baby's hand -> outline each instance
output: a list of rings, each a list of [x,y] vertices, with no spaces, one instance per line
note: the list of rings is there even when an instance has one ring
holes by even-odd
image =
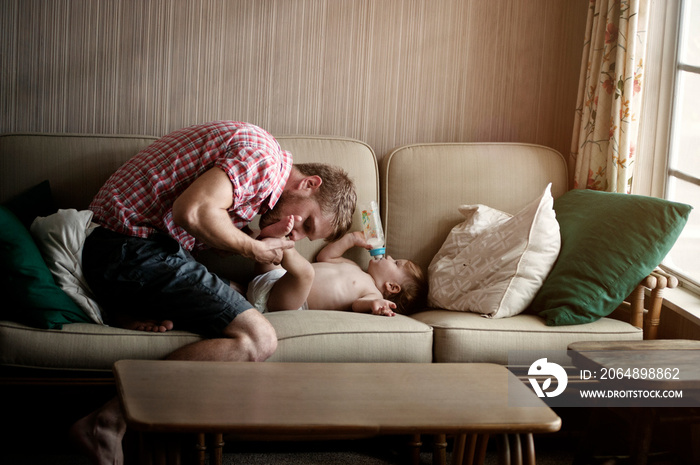
[[[354,246],[364,248],[369,250],[373,247],[370,244],[366,242],[364,234],[362,231],[355,231],[347,234],[351,237]]]
[[[393,311],[396,307],[396,304],[388,300],[382,299],[376,299],[372,301],[372,315],[394,316],[397,314]]]

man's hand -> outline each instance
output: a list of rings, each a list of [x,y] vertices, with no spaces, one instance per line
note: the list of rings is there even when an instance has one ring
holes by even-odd
[[[267,264],[280,265],[283,255],[283,251],[294,247],[295,242],[291,240],[283,238],[265,238],[256,242],[260,245],[252,250],[253,256],[249,257],[262,264]]]

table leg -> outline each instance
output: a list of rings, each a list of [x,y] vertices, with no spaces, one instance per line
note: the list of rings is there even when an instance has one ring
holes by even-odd
[[[511,455],[511,465],[523,465],[522,455],[521,442],[519,434],[512,434],[508,435],[509,439]]]
[[[447,441],[445,434],[438,434],[434,436],[433,455],[433,465],[445,465],[446,461],[446,457]]]
[[[211,461],[212,465],[222,465],[223,459],[223,447],[225,443],[223,440],[223,434],[219,433],[214,435],[213,442],[213,448],[211,452]]]
[[[475,460],[474,464],[481,465],[484,463],[486,454],[489,437],[489,434],[478,434],[477,437],[477,441],[475,449]]]
[[[460,434],[455,437],[453,448],[452,458],[451,465],[461,465],[463,461],[465,451],[466,439],[466,434]]]
[[[141,465],[180,465],[182,462],[182,443],[183,439],[181,436],[158,433],[140,433],[140,438],[138,462]]]
[[[488,434],[461,434],[456,437],[451,461],[452,465],[483,465],[485,459],[489,436]]]
[[[202,433],[197,434],[196,454],[197,454],[196,458],[198,465],[206,465],[206,449],[207,451],[206,442],[206,434]]]
[[[635,420],[635,424],[633,427],[633,441],[631,455],[631,463],[634,465],[646,465],[648,461],[648,455],[651,448],[651,444],[653,435],[653,425],[656,417],[654,408],[642,408],[637,410],[637,414],[633,417]]]
[[[499,458],[499,464],[510,465],[535,465],[535,460],[534,439],[532,433],[528,433],[521,436],[520,434],[506,434],[500,435],[498,444]]]
[[[409,463],[416,465],[420,464],[420,451],[422,444],[420,433],[412,436],[409,442]]]
[[[508,434],[502,434],[498,436],[498,451],[499,459],[498,461],[499,465],[511,465],[511,452],[508,438]]]
[[[532,432],[525,435],[524,453],[525,451],[525,463],[528,465],[535,465],[536,463],[535,451],[534,442],[534,438]]]

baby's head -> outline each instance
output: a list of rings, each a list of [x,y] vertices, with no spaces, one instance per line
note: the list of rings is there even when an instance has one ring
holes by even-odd
[[[407,259],[404,268],[406,278],[400,284],[400,290],[395,293],[385,292],[385,298],[396,304],[396,313],[408,315],[416,311],[417,307],[424,302],[427,296],[428,287],[427,280],[423,271],[419,265]]]

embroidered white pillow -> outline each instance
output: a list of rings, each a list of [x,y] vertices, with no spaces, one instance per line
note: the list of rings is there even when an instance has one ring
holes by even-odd
[[[433,259],[428,269],[429,287],[429,302],[430,306],[452,310],[477,312],[486,317],[500,318],[517,315],[528,307],[556,261],[561,245],[559,225],[554,214],[550,183],[543,194],[513,216],[501,211],[482,205],[462,205],[459,210],[466,220],[453,228],[442,247]]]
[[[46,217],[37,217],[30,226],[30,230],[40,251],[58,286],[97,324],[103,324],[102,310],[95,300],[93,294],[84,278],[82,266],[82,251],[85,240],[94,227],[92,221],[93,213],[87,210],[66,209]]]

